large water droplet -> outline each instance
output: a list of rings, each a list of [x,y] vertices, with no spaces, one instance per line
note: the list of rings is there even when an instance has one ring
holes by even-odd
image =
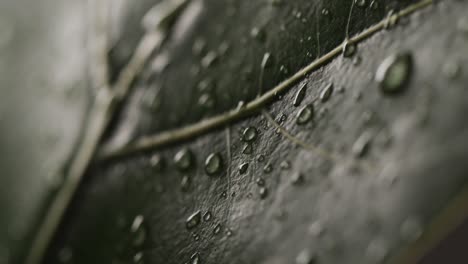
[[[199,211],[197,211],[191,215],[186,219],[186,228],[188,229],[192,229],[196,227],[200,224],[201,218],[201,211],[197,210]]]
[[[379,84],[382,91],[386,94],[395,94],[403,91],[406,87],[408,83],[412,73],[413,61],[412,57],[410,53],[400,53],[388,57],[381,63],[377,70],[375,78]]]
[[[223,167],[223,161],[222,157],[220,153],[212,153],[206,158],[205,163],[205,172],[209,175],[211,176],[220,173]]]
[[[305,97],[306,93],[307,86],[307,82],[306,84],[305,82],[300,85],[298,90],[295,96],[293,104],[296,107],[298,107],[302,102]]]
[[[257,137],[258,136],[258,132],[256,128],[254,127],[248,127],[243,131],[242,140],[245,142],[250,142],[254,141]]]
[[[249,163],[242,163],[239,167],[239,173],[241,174],[245,174],[247,172],[249,165]]]
[[[174,162],[177,168],[181,171],[186,171],[190,169],[193,165],[194,161],[193,153],[188,149],[185,148],[176,153],[176,154],[174,157]]]
[[[310,105],[307,105],[300,110],[299,111],[296,118],[296,123],[299,125],[303,125],[307,123],[313,119],[314,115],[314,107],[312,104],[308,104]]]
[[[323,89],[320,95],[320,98],[321,102],[327,102],[330,98],[333,92],[333,83],[330,83]]]
[[[131,226],[132,240],[133,246],[136,247],[140,247],[145,243],[147,235],[147,232],[144,225],[144,217],[141,215],[137,215],[134,219]]]

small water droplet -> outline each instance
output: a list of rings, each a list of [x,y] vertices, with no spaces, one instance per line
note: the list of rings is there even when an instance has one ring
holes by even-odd
[[[282,161],[280,164],[280,169],[283,170],[289,170],[291,167],[291,163],[288,161]]]
[[[226,231],[226,235],[227,237],[231,237],[233,235],[233,231],[232,230],[228,228]]]
[[[366,0],[355,0],[355,2],[356,6],[361,7],[365,7],[366,3]]]
[[[282,75],[286,75],[290,72],[289,71],[285,65],[281,65],[279,69],[280,73],[284,74]]]
[[[194,159],[193,154],[189,149],[185,148],[179,151],[178,151],[174,157],[174,162],[177,168],[181,171],[185,171],[189,170],[192,166],[194,162]]]
[[[216,103],[215,97],[210,93],[204,93],[199,97],[198,104],[199,105],[205,109],[213,109]]]
[[[132,240],[133,246],[136,247],[140,247],[145,243],[147,235],[147,232],[144,225],[144,217],[141,215],[137,215],[134,219],[131,226]]]
[[[329,9],[324,8],[323,10],[322,8],[321,14],[325,16],[329,16],[330,14],[330,13]]]
[[[299,111],[297,115],[296,122],[299,125],[303,125],[307,123],[313,119],[314,115],[314,108],[312,104],[308,104],[310,105],[307,105],[300,110]]]
[[[374,240],[372,241],[371,241],[367,248],[366,253],[367,258],[373,262],[374,263],[380,263],[384,261],[388,254],[388,248],[385,242],[381,240]]]
[[[213,51],[210,51],[203,57],[201,61],[201,65],[205,68],[211,67],[218,59],[218,55],[217,52]]]
[[[249,163],[242,163],[239,167],[239,173],[241,174],[245,174],[247,172],[249,165]]]
[[[144,262],[144,256],[143,252],[139,251],[141,252],[137,252],[133,257],[133,263],[138,264],[143,264]]]
[[[267,173],[271,173],[273,169],[272,165],[269,163],[265,165],[263,169],[263,172],[269,174]]]
[[[218,225],[217,223],[213,230],[213,234],[215,234],[215,235],[220,233],[221,229],[221,224],[218,223]]]
[[[414,217],[408,217],[402,224],[400,228],[400,235],[402,239],[409,242],[413,242],[420,238],[423,233],[423,226],[418,218]]]
[[[377,0],[373,0],[370,4],[370,8],[374,10],[377,10],[379,6],[378,2]]]
[[[310,250],[304,249],[297,255],[296,260],[295,259],[296,264],[313,264],[317,263],[317,256],[309,251]]]
[[[243,132],[242,139],[244,142],[251,142],[255,140],[258,136],[258,132],[256,128],[249,126],[251,127],[247,127]]]
[[[307,82],[306,84],[305,82],[300,85],[298,90],[295,96],[293,104],[296,107],[298,107],[302,102],[305,97],[306,93],[307,86]]]
[[[315,221],[309,226],[308,231],[312,236],[319,237],[323,235],[325,231],[324,227],[323,226],[320,221]]]
[[[271,54],[267,52],[268,53],[265,53],[262,60],[261,67],[264,69],[271,67],[273,65],[272,60],[273,62]]]
[[[221,198],[225,198],[223,199],[227,198],[227,192],[225,191],[224,190],[221,194]]]
[[[305,182],[305,178],[303,174],[298,172],[297,172],[293,174],[291,178],[291,184],[297,186],[301,185]]]
[[[205,163],[205,171],[208,175],[212,176],[220,173],[223,167],[223,161],[222,157],[220,153],[212,153],[206,158]]]
[[[249,155],[253,153],[253,148],[251,144],[245,144],[242,151],[243,154]]]
[[[264,155],[260,155],[257,157],[257,161],[259,162],[263,162],[265,160],[265,156]]]
[[[320,95],[320,99],[322,103],[326,102],[330,99],[333,92],[333,83],[330,83],[323,89]]]
[[[349,58],[355,55],[357,51],[357,46],[356,44],[351,42],[348,40],[346,40],[343,45],[343,51],[342,49],[343,55],[343,57]]]
[[[197,211],[191,215],[186,219],[186,228],[188,229],[192,229],[196,227],[200,224],[201,218],[201,211],[199,210]]]
[[[283,114],[282,113],[279,119],[279,123],[284,123],[287,119],[287,115]]]
[[[193,235],[192,233],[192,236],[195,241],[199,241],[200,240],[200,236],[198,234],[194,233]]]
[[[210,221],[212,218],[212,213],[209,211],[207,211],[203,216],[203,220],[206,222]]]
[[[259,195],[260,199],[265,199],[268,195],[268,189],[265,187],[261,187],[259,190]]]
[[[160,172],[164,169],[165,165],[165,161],[164,161],[163,157],[158,154],[156,154],[152,156],[150,160],[150,164],[154,171],[159,172]]]
[[[197,252],[193,254],[190,259],[190,263],[193,264],[200,264],[200,256],[198,252]]]
[[[383,93],[388,94],[394,94],[402,92],[406,87],[409,81],[412,71],[413,65],[413,61],[412,57],[410,53],[405,52],[393,55],[386,58],[379,66],[376,73],[375,78],[379,85]]]
[[[264,30],[261,28],[257,27],[253,27],[250,32],[250,36],[255,39],[261,42],[264,42],[266,38],[266,34]]]
[[[256,184],[261,187],[265,186],[265,180],[262,178],[257,178],[256,180]]]
[[[191,181],[189,176],[188,175],[184,175],[181,180],[180,186],[181,190],[181,191],[186,192],[190,189],[190,187]]]
[[[369,151],[371,143],[372,137],[373,139],[373,135],[370,131],[366,131],[357,139],[353,145],[352,150],[353,153],[356,157],[361,158],[365,156]]]

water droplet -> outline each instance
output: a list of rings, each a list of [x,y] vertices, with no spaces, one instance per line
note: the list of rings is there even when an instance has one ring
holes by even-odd
[[[310,105],[307,105],[300,110],[299,111],[297,115],[296,122],[299,125],[303,125],[307,123],[314,118],[314,108],[312,104],[308,104]]]
[[[262,42],[265,41],[266,37],[266,34],[264,30],[258,27],[253,27],[250,32],[250,36],[255,39]]]
[[[223,199],[227,198],[227,192],[225,191],[224,190],[221,194],[221,198],[225,198]]]
[[[309,251],[310,250],[304,249],[297,255],[296,260],[296,264],[313,264],[317,263],[317,256]]]
[[[210,51],[203,57],[201,61],[201,65],[205,68],[211,67],[217,60],[218,58],[218,54],[214,51]]]
[[[212,218],[212,213],[209,211],[207,211],[203,216],[203,220],[206,222],[210,221]]]
[[[290,72],[289,71],[286,67],[285,65],[281,65],[279,70],[280,72],[281,73],[285,75],[286,75]]]
[[[251,144],[245,144],[242,151],[243,154],[249,155],[253,153],[253,148]]]
[[[242,140],[245,142],[251,142],[255,140],[258,136],[258,132],[256,128],[254,127],[248,127],[243,131]]]
[[[355,0],[355,2],[356,6],[361,7],[365,7],[366,3],[366,0]]]
[[[141,252],[137,252],[133,257],[133,263],[137,264],[141,264],[144,263],[144,256],[143,252],[139,251]]]
[[[199,105],[205,109],[213,109],[216,103],[215,97],[210,93],[204,93],[199,97],[198,104]]]
[[[267,173],[271,173],[273,169],[272,165],[269,163],[265,165],[263,169],[263,172],[269,174]]]
[[[256,180],[256,184],[261,187],[265,186],[265,180],[262,178],[257,178]]]
[[[413,65],[413,61],[412,57],[410,53],[400,53],[388,57],[381,63],[377,70],[376,74],[375,79],[379,84],[382,91],[386,94],[395,94],[403,91],[406,87],[409,81],[412,71]]]
[[[385,242],[381,240],[373,240],[368,246],[366,251],[366,255],[368,259],[374,263],[380,263],[384,261],[388,254],[388,248]]]
[[[373,135],[370,131],[366,131],[357,139],[353,145],[352,150],[353,153],[356,157],[361,158],[365,156],[369,151],[371,143],[372,137],[373,139]]]
[[[379,6],[378,2],[377,0],[373,0],[370,4],[370,8],[374,10],[377,10]]]
[[[268,195],[268,189],[265,187],[261,187],[259,190],[259,195],[260,199],[265,199]]]
[[[291,167],[291,163],[288,161],[282,161],[280,164],[280,169],[283,170],[289,170]]]
[[[180,187],[183,192],[187,192],[190,188],[191,181],[189,176],[188,175],[184,175],[181,180]]]
[[[188,229],[192,229],[196,227],[200,224],[201,218],[201,211],[197,210],[199,211],[197,211],[191,215],[186,219],[186,228]]]
[[[329,16],[330,15],[330,11],[328,9],[324,8],[323,10],[322,8],[321,14],[325,16]]]
[[[287,119],[287,115],[283,114],[282,113],[279,119],[279,123],[284,123]]]
[[[233,235],[233,231],[232,230],[228,228],[226,232],[226,236],[229,237],[231,237]]]
[[[260,155],[257,157],[257,161],[259,162],[263,162],[265,160],[265,156],[264,155]]]
[[[197,252],[193,254],[190,259],[190,263],[193,264],[200,264],[200,256],[198,252]]]
[[[333,83],[330,83],[323,89],[320,95],[320,98],[321,102],[327,102],[330,98],[333,92]]]
[[[356,44],[351,42],[348,40],[346,40],[343,45],[343,51],[342,49],[343,55],[343,57],[349,58],[355,55],[357,51],[357,46]]]
[[[291,180],[292,185],[298,186],[303,184],[305,182],[305,178],[302,173],[297,172],[293,174]]]
[[[459,63],[455,61],[450,60],[443,64],[442,71],[442,72],[446,78],[451,79],[456,79],[459,75],[461,71],[461,67]]]
[[[200,240],[200,236],[198,234],[194,233],[193,235],[192,233],[192,236],[195,241],[199,241]]]
[[[205,172],[209,175],[211,176],[220,173],[223,167],[223,162],[222,157],[220,153],[212,153],[206,158],[205,163]]]
[[[242,163],[239,167],[239,173],[241,174],[245,174],[247,172],[249,165],[249,163]]]
[[[271,54],[267,52],[268,53],[265,53],[262,60],[261,67],[264,69],[271,67],[273,65],[272,60]]]
[[[181,171],[185,171],[189,170],[192,166],[194,162],[194,159],[193,154],[189,149],[185,148],[177,152],[175,156],[174,157],[174,162],[177,168]]]
[[[218,223],[218,225],[217,223],[213,230],[213,234],[219,234],[219,233],[221,230],[221,224]]]
[[[131,226],[132,240],[133,246],[136,247],[140,247],[145,243],[147,235],[147,232],[144,225],[144,217],[141,215],[137,215],[134,219]]]
[[[305,97],[306,93],[307,86],[307,82],[306,84],[305,82],[300,85],[298,90],[295,96],[293,104],[296,107],[298,107],[302,102]]]
[[[165,165],[165,161],[164,160],[160,155],[156,154],[152,156],[150,160],[150,164],[154,171],[159,172],[160,172],[164,169]]]
[[[405,240],[411,242],[413,242],[420,238],[423,233],[423,226],[418,218],[414,217],[410,217],[405,220],[402,224],[400,228],[400,236]]]

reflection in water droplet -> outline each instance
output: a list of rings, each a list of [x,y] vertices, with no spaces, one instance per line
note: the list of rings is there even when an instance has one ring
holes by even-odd
[[[160,155],[156,154],[152,156],[150,160],[150,164],[154,171],[157,172],[161,172],[164,168],[165,164],[164,160]]]
[[[223,167],[223,161],[220,153],[212,153],[206,158],[205,163],[205,172],[211,176],[220,173]]]
[[[313,119],[314,115],[314,108],[312,104],[308,104],[310,105],[307,105],[300,110],[299,111],[297,115],[296,122],[299,125],[303,125],[307,123]]]
[[[249,163],[242,163],[239,167],[239,173],[241,174],[245,174],[247,172],[249,165]]]
[[[379,83],[381,90],[386,94],[395,94],[403,91],[406,87],[409,81],[412,71],[413,65],[413,61],[412,57],[410,53],[400,53],[388,57],[382,62],[378,68],[375,76],[375,80]]]
[[[212,218],[212,213],[209,211],[207,211],[203,216],[203,220],[206,222],[210,221]]]
[[[248,127],[243,131],[242,140],[245,142],[250,142],[254,141],[257,137],[258,136],[258,132],[256,128],[254,127]]]
[[[296,107],[298,107],[302,102],[305,97],[306,93],[307,85],[307,83],[305,82],[300,85],[298,90],[295,96],[293,104]]]
[[[323,89],[320,95],[320,99],[322,102],[326,102],[330,99],[333,92],[333,83],[330,83]]]
[[[145,243],[147,235],[147,232],[144,225],[144,217],[141,215],[137,215],[134,219],[131,226],[132,240],[133,246],[136,247],[140,247]]]
[[[410,217],[405,220],[402,224],[400,228],[400,235],[402,239],[409,242],[413,242],[420,238],[423,233],[423,226],[420,220],[416,217]]]
[[[220,233],[221,229],[221,224],[218,223],[218,225],[217,223],[213,230],[213,234],[215,234],[215,235],[219,233]]]
[[[177,168],[181,171],[186,171],[192,167],[194,161],[192,160],[194,159],[193,154],[190,150],[185,148],[176,153],[176,154],[174,157],[174,162]]]
[[[199,210],[197,211],[191,215],[186,219],[186,228],[188,229],[192,229],[196,227],[200,224],[201,218],[201,213]]]
[[[259,189],[259,193],[260,199],[265,199],[268,195],[268,189],[266,187],[262,187]]]

